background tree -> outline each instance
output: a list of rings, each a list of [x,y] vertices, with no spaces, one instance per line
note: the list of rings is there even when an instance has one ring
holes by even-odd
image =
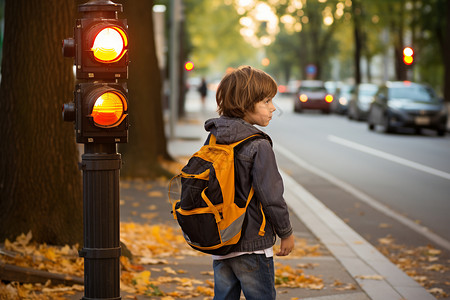
[[[195,65],[195,74],[206,74],[206,72],[212,73],[221,78],[224,74],[227,67],[236,67],[242,64],[257,64],[256,54],[256,50],[244,40],[240,33],[241,27],[239,21],[242,16],[237,13],[233,5],[225,4],[223,0],[185,0],[186,25],[191,44],[189,48],[190,52],[188,56],[191,58]]]
[[[358,0],[354,0],[352,3],[352,15],[353,19],[354,39],[354,72],[355,84],[361,83],[361,69],[360,65],[361,57],[361,53],[363,46],[363,34],[362,21],[363,17],[362,6]]]
[[[305,69],[308,64],[314,64],[317,68],[317,72],[314,78],[325,80],[331,77],[330,67],[332,58],[337,54],[337,46],[335,40],[335,34],[342,24],[345,5],[339,1],[296,1],[292,0],[276,6],[276,14],[280,21],[280,31],[274,43],[268,47],[271,61],[282,63],[277,67],[284,69],[283,73],[290,75],[291,69],[298,73],[296,79],[306,79]],[[290,60],[291,67],[286,66],[284,58]],[[277,68],[271,66],[271,70]],[[293,50],[295,54],[292,55]],[[296,66],[294,69],[292,65]]]
[[[269,72],[276,75],[280,82],[278,83],[287,83],[291,79],[300,78],[301,70],[299,69],[300,63],[300,58],[303,55],[298,55],[302,48],[300,45],[300,39],[293,37],[293,33],[287,32],[285,26],[282,25],[274,43],[267,47],[267,55],[270,59],[271,63],[268,68]]]
[[[82,242],[82,196],[81,175],[77,163],[77,151],[72,124],[62,122],[61,105],[73,97],[74,79],[72,69],[73,61],[63,57],[61,48],[63,39],[72,36],[75,16],[75,3],[70,0],[49,0],[45,1],[7,0],[5,4],[5,20],[0,100],[0,240],[7,238],[12,239],[31,230],[36,241],[52,244],[72,244]]]
[[[420,77],[419,79],[428,83],[435,87],[443,94],[446,101],[450,103],[450,5],[450,1],[444,0],[416,0],[411,8],[411,13],[414,14],[414,20],[416,20],[415,29],[415,42],[413,46],[415,50],[415,60],[414,67],[415,71]]]
[[[165,136],[162,103],[162,84],[160,70],[158,66],[154,40],[152,11],[153,7],[153,1],[143,0],[124,0],[116,2],[122,3],[124,12],[121,16],[128,19],[130,44],[129,51],[129,59],[130,57],[128,88],[129,111],[130,123],[128,144],[119,145],[124,164],[121,170],[121,175],[127,177],[145,177],[149,178],[164,175],[169,175],[161,166],[159,159],[170,159],[167,149]]]

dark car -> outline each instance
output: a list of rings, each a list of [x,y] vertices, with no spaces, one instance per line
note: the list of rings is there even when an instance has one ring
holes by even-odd
[[[307,109],[316,110],[320,110],[324,113],[330,113],[330,104],[333,100],[333,96],[326,91],[323,81],[313,80],[305,80],[301,82],[300,87],[297,92],[294,101],[294,112],[300,112]]]
[[[348,105],[348,110],[347,114],[348,118],[360,121],[368,119],[367,118],[370,105],[374,98],[375,93],[378,91],[378,85],[369,83],[361,83],[356,86],[355,91],[355,95],[353,99],[351,99]]]
[[[346,114],[347,112],[349,102],[354,98],[354,85],[348,84],[340,84],[337,88],[335,92],[335,100],[331,105],[331,109],[334,113],[339,114]]]
[[[382,125],[385,132],[392,132],[395,128],[406,127],[414,128],[418,134],[422,128],[429,128],[437,131],[438,136],[444,136],[446,132],[446,126],[448,115],[447,109],[442,99],[439,99],[433,89],[426,85],[406,81],[402,82],[388,82],[380,87],[374,98],[374,101],[370,104],[368,119],[368,128],[373,131],[376,125]]]

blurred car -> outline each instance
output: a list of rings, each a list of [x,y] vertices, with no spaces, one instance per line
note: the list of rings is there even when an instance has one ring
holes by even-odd
[[[297,93],[296,93],[294,101],[294,112],[300,112],[307,109],[316,110],[320,110],[324,113],[330,113],[330,105],[333,101],[333,96],[326,91],[323,81],[313,80],[302,80],[301,83]]]
[[[438,98],[436,94],[432,88],[426,85],[405,81],[401,82],[388,82],[380,87],[378,91],[375,95],[374,100],[370,105],[368,117],[368,128],[373,131],[377,125],[382,125],[385,132],[391,132],[400,127],[407,127],[414,128],[418,134],[422,128],[429,128],[437,131],[438,136],[444,136],[446,132],[446,125],[448,116],[448,112],[443,100]]]
[[[372,102],[375,94],[378,90],[378,85],[369,83],[361,83],[356,86],[355,91],[355,95],[350,101],[348,105],[348,109],[347,114],[348,118],[360,121],[365,119],[366,121],[371,101]]]
[[[327,92],[334,95],[335,94],[337,89],[342,83],[338,81],[325,81],[324,83],[325,89],[326,87]]]
[[[337,88],[334,95],[335,101],[334,100],[331,106],[331,108],[332,112],[339,114],[345,114],[347,113],[348,103],[353,99],[354,95],[354,85],[346,84],[340,84]]]

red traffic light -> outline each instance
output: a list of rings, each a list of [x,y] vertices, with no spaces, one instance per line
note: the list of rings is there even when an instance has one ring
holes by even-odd
[[[410,65],[412,64],[414,60],[413,56],[414,54],[414,50],[410,47],[405,47],[403,50],[403,61],[406,65]]]
[[[75,57],[76,75],[77,79],[126,79],[128,76],[128,42],[127,25],[126,20],[112,19],[85,18],[87,19],[77,19],[77,25],[74,29],[74,38],[68,38],[63,41],[63,55],[67,57]]]
[[[192,71],[194,69],[194,65],[193,62],[189,61],[185,63],[184,67],[186,71]]]
[[[105,63],[111,63],[119,61],[123,57],[126,52],[128,48],[128,39],[126,34],[121,27],[113,26],[109,26],[101,29],[95,36],[93,40],[93,44],[91,48],[94,57],[97,61]]]

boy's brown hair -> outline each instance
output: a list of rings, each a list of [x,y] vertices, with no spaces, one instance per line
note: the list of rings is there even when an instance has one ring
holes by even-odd
[[[223,76],[216,93],[216,100],[218,107],[218,111],[219,115],[223,115],[228,117],[243,118],[246,112],[254,112],[255,104],[267,98],[273,98],[277,92],[277,85],[274,79],[266,73],[250,66],[242,66]]]

